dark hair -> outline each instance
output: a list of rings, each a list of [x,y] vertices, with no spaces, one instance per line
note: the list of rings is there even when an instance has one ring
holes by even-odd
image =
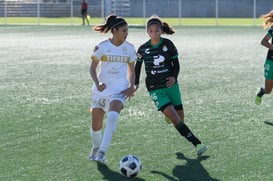
[[[160,20],[159,16],[154,15],[150,17],[147,22],[147,29],[150,25],[154,24],[158,25],[161,29],[163,34],[174,34],[175,32],[175,30],[171,27],[170,27],[168,23],[161,21],[161,18]]]
[[[103,24],[97,25],[93,28],[94,30],[95,31],[103,33],[107,33],[110,29],[111,31],[112,32],[113,32],[112,30],[115,28],[117,29],[122,26],[127,25],[127,23],[124,18],[116,16],[116,15],[113,14],[108,16],[105,19],[105,23]]]

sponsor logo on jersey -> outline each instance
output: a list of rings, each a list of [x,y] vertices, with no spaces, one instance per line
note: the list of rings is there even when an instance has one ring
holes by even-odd
[[[168,50],[167,46],[165,44],[164,46],[163,44],[162,51],[167,52]]]
[[[128,63],[130,59],[130,57],[126,56],[111,55],[103,55],[101,59],[101,61],[112,62],[113,62]]]
[[[160,55],[152,57],[154,58],[154,62],[153,60],[154,65],[158,65],[162,62],[164,62],[165,58],[164,56]]]
[[[154,70],[159,68],[163,68],[164,67],[163,63],[162,65],[159,64],[165,61],[165,57],[161,55],[157,55],[157,56],[152,57],[154,58],[153,62],[154,66],[153,67],[154,69],[150,71],[152,72],[149,72],[153,75],[163,73],[168,72],[168,69],[158,70]]]
[[[110,74],[111,74],[115,75],[119,73],[119,71],[115,68],[113,68],[107,72]]]
[[[153,75],[163,73],[168,72],[168,69],[163,69],[165,70],[151,70],[151,74]]]
[[[150,54],[150,51],[148,47],[144,52],[147,54]]]

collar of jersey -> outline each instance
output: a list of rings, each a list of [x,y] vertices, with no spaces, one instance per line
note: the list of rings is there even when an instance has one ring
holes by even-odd
[[[153,45],[151,44],[151,40],[149,40],[150,45],[154,48],[160,47],[158,46],[163,42],[163,38],[161,37],[160,36],[160,40],[158,44]]]

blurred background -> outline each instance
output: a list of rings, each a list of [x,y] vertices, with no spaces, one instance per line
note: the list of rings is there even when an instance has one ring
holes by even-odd
[[[132,21],[131,24],[139,24],[144,25],[145,23],[144,19],[154,14],[156,14],[163,18],[176,18],[175,24],[180,25],[186,24],[189,17],[193,19],[197,18],[202,21],[202,19],[209,20],[209,24],[218,25],[220,19],[231,19],[230,25],[237,18],[247,20],[246,24],[254,26],[258,24],[256,20],[258,18],[262,15],[273,9],[273,0],[193,0],[114,0],[85,0],[88,4],[88,13],[94,21],[97,17],[101,20],[106,16],[113,13],[128,18],[143,18],[143,21]],[[32,24],[55,23],[62,23],[70,25],[74,25],[79,24],[81,16],[80,8],[81,6],[82,0],[0,0],[0,25],[15,24]],[[47,21],[42,19],[47,17]],[[205,21],[200,23],[206,24]],[[195,24],[193,20],[191,24]]]

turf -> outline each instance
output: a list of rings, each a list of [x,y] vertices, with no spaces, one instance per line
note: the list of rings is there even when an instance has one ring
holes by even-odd
[[[119,174],[118,167],[119,158],[127,154],[134,154],[142,160],[143,168],[139,176],[135,180],[165,180],[176,181],[180,180],[225,181],[258,180],[269,181],[273,178],[272,165],[273,159],[272,155],[273,103],[272,95],[266,95],[260,107],[253,104],[257,87],[263,85],[263,65],[266,53],[266,49],[260,46],[260,40],[266,32],[261,27],[209,26],[187,26],[177,27],[176,34],[167,37],[173,40],[178,49],[181,66],[181,72],[179,80],[185,111],[185,121],[193,131],[209,148],[204,156],[197,158],[193,146],[180,136],[172,126],[165,123],[162,114],[157,112],[144,87],[144,70],[143,72],[139,91],[126,105],[120,116],[119,124],[107,156],[107,166],[99,166],[87,159],[91,146],[89,133],[90,115],[88,111],[91,93],[90,88],[92,84],[89,74],[89,57],[96,43],[108,37],[108,35],[100,35],[93,32],[88,26],[1,26],[0,31],[0,70],[0,135],[0,160],[0,180],[85,180],[98,181],[102,180],[115,181],[129,180]],[[136,28],[130,28],[128,40],[137,48],[147,37],[144,29]]]
[[[163,20],[171,24],[172,25],[209,25],[213,26],[218,25],[238,25],[243,26],[241,25],[248,26],[259,26],[263,23],[262,22],[260,18],[255,19],[251,18],[217,18],[219,19],[213,18],[189,18],[184,17],[180,18],[163,18]],[[46,25],[79,25],[82,23],[82,19],[78,17],[71,17],[73,18],[67,17],[53,18],[39,17],[41,18],[33,17],[10,17],[6,18],[0,17],[0,24],[6,25],[23,25],[27,24],[31,25],[35,24]],[[146,18],[127,18],[126,16],[126,19],[130,25],[139,25],[143,26],[146,22]],[[91,17],[90,22],[92,25],[101,23],[104,21],[103,18],[95,17]]]

